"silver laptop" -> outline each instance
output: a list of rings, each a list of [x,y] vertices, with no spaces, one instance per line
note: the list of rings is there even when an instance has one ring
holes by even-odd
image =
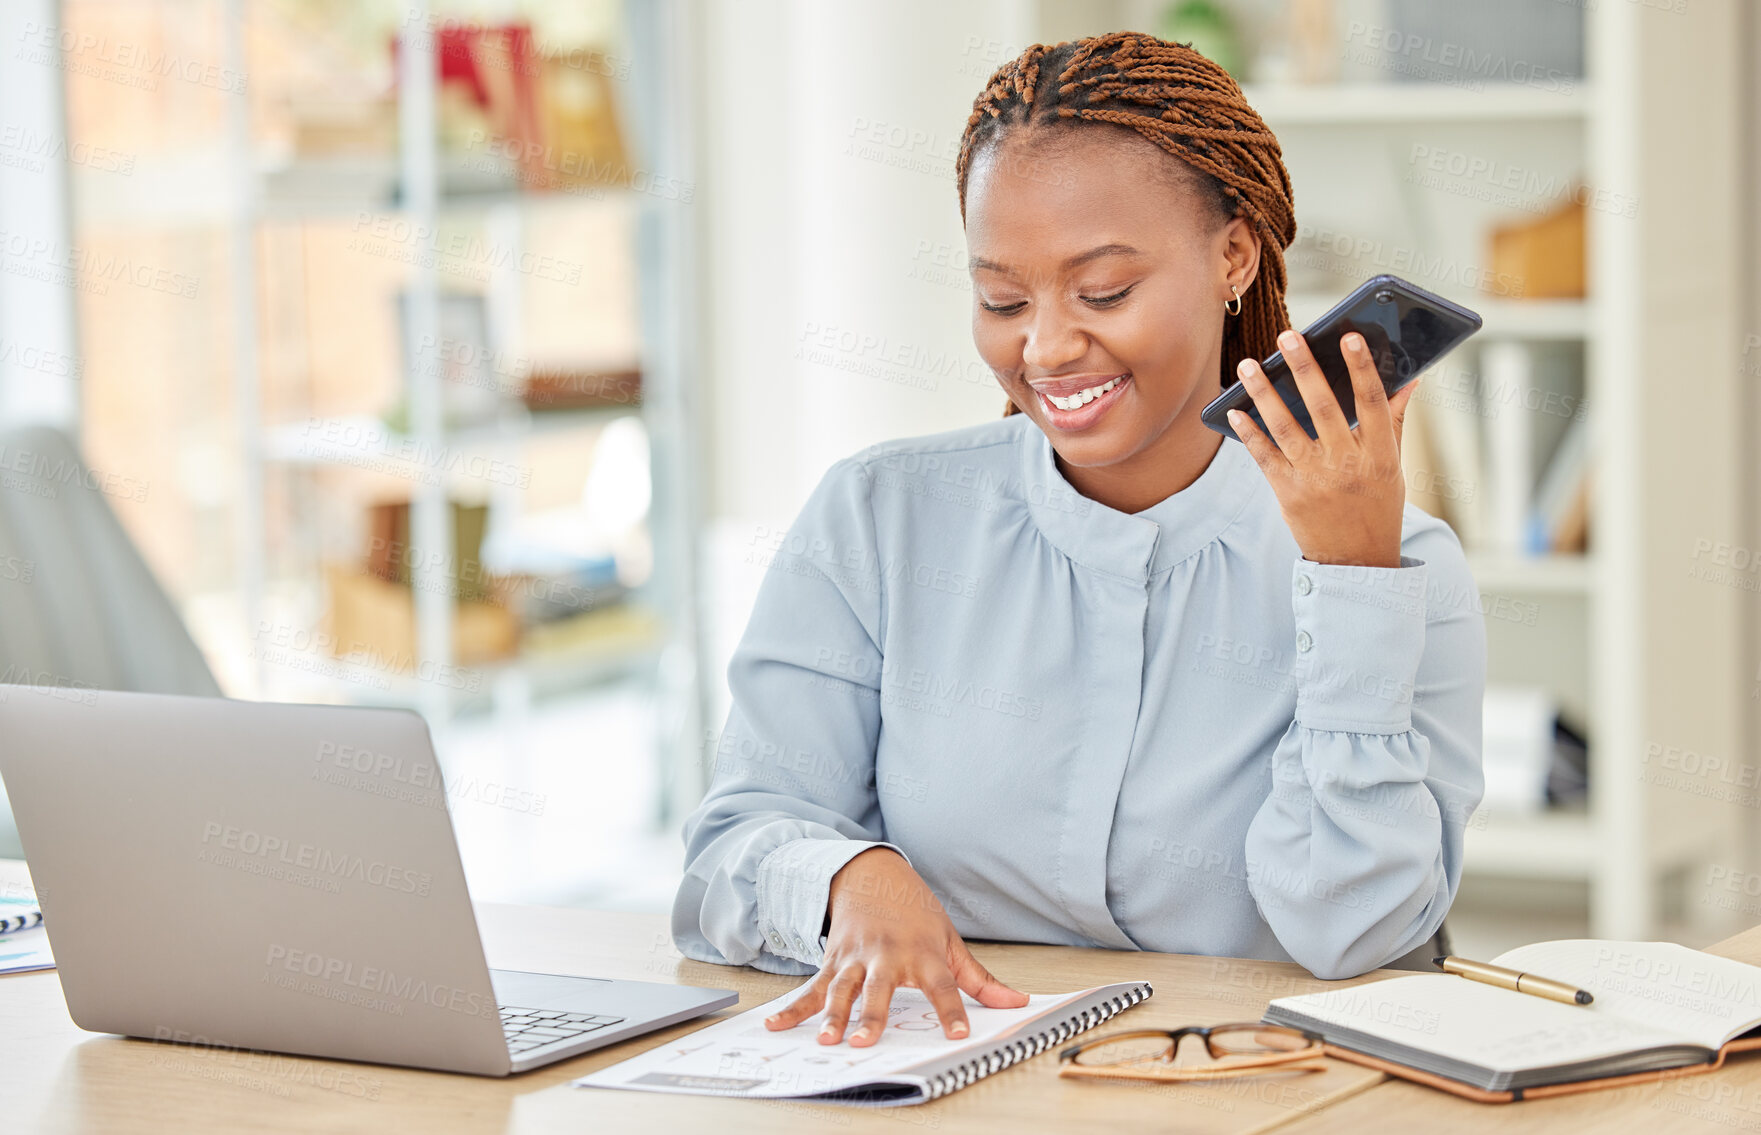
[[[737,1003],[734,991],[488,969],[485,961],[428,730],[420,716],[403,710],[277,704],[47,687],[0,686],[0,768],[39,897],[70,1015],[84,1029],[146,1038],[492,1075],[522,1072]]]

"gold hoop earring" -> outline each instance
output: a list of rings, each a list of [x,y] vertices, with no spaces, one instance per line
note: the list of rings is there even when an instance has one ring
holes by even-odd
[[[1225,301],[1223,306],[1228,314],[1237,316],[1241,313],[1242,307],[1242,297],[1238,289],[1234,285],[1230,285],[1230,289],[1234,296],[1233,302],[1234,306],[1232,308],[1229,301]]]

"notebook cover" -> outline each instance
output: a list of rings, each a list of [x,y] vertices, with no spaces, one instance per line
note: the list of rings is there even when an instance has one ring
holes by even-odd
[[[1728,1055],[1761,1049],[1761,1036],[1733,1039],[1720,1048],[1716,1060],[1682,1067],[1501,1091],[1485,1090],[1466,1083],[1330,1044],[1324,1046],[1328,1055],[1377,1070],[1389,1075],[1438,1089],[1463,1098],[1482,1103],[1505,1103],[1634,1085],[1705,1073],[1719,1069]]]

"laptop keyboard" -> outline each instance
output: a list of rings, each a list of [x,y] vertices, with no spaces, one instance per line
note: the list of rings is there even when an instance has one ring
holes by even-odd
[[[532,1049],[568,1040],[623,1022],[625,1018],[601,1015],[503,1006],[500,1011],[505,1036],[512,1054],[517,1055]]]

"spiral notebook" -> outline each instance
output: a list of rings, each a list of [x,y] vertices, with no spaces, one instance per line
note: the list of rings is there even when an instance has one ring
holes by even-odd
[[[0,894],[0,975],[54,968],[54,960],[48,944],[47,933],[42,924],[41,910],[35,898]]]
[[[1065,994],[1032,996],[1028,1005],[1017,1009],[990,1009],[962,994],[971,1028],[970,1037],[957,1041],[946,1039],[932,1005],[918,989],[897,989],[884,1035],[871,1046],[821,1045],[817,1040],[819,1014],[788,1030],[770,1031],[763,1019],[794,1001],[796,991],[576,1080],[575,1086],[770,1099],[806,1099],[871,1106],[915,1104],[938,1098],[1039,1053],[1101,1023],[1153,994],[1148,981],[1107,985]]]
[[[40,906],[34,897],[0,895],[0,936],[23,930],[27,930],[40,925],[43,921]]]

